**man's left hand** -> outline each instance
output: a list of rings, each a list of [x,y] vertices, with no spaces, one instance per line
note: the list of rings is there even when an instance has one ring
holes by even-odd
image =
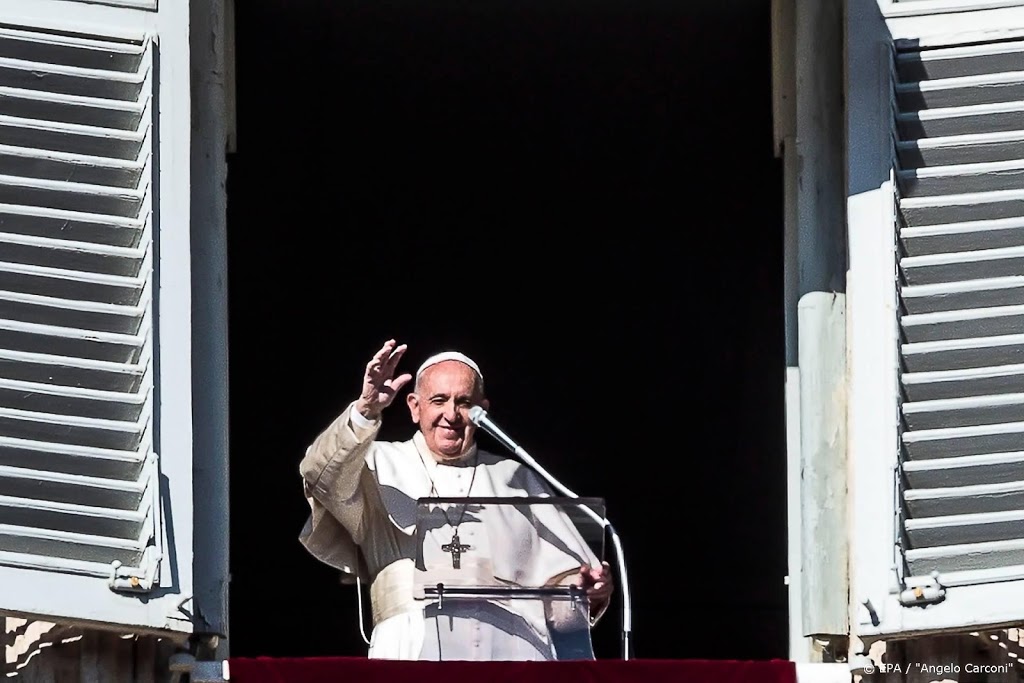
[[[593,567],[586,565],[581,566],[580,570],[572,584],[585,588],[587,593],[591,608],[591,614],[594,615],[608,603],[614,590],[614,581],[610,566],[606,561],[599,567]]]

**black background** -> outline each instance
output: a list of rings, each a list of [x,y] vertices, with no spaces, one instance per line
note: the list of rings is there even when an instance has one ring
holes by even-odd
[[[307,512],[297,468],[306,446],[356,394],[364,364],[388,337],[408,343],[407,372],[435,351],[456,347],[474,357],[485,370],[492,416],[555,475],[583,496],[603,496],[624,543],[633,586],[635,655],[646,658],[787,658],[782,191],[781,163],[772,155],[769,2],[460,0],[276,2],[237,3],[238,151],[229,161],[229,217],[232,570],[230,640],[232,656],[363,655],[353,593],[296,541]],[[594,632],[599,657],[618,657],[619,613],[612,611]],[[408,411],[397,404],[386,414],[385,437],[403,439],[412,434]]]

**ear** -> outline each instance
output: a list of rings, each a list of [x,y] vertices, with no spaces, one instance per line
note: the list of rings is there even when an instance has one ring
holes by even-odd
[[[485,410],[490,410],[490,404],[488,399],[484,398],[481,402],[481,407]]]
[[[419,399],[418,395],[414,393],[407,394],[407,405],[410,411],[412,422],[418,424],[420,415],[419,404]]]

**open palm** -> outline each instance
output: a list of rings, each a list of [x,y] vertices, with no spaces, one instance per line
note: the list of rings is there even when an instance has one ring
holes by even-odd
[[[413,378],[410,374],[404,374],[396,378],[394,374],[398,364],[407,349],[406,344],[399,345],[393,339],[386,342],[366,366],[361,394],[356,407],[363,416],[375,420],[386,407],[390,405],[399,391]]]

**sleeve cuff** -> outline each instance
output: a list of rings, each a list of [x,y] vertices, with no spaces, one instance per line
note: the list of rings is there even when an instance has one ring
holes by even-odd
[[[369,429],[375,426],[376,421],[372,421],[361,415],[361,413],[353,407],[349,417],[352,424],[354,426],[364,430]]]

